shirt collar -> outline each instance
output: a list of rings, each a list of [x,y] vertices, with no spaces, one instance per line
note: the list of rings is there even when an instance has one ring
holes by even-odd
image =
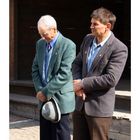
[[[100,45],[103,46],[109,38],[110,37],[112,32],[110,31],[108,35],[101,43],[97,44],[96,42],[96,38],[94,38],[93,43],[95,47],[96,45],[96,47]]]
[[[58,37],[60,33],[59,30],[54,38],[50,43],[50,44],[53,48],[55,44]]]

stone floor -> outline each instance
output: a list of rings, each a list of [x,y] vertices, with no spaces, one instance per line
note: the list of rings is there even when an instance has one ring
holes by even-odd
[[[39,122],[31,119],[25,118],[10,114],[10,127],[9,132],[10,140],[39,140]]]
[[[8,140],[39,140],[39,122],[31,119],[25,118],[11,114],[10,115],[10,126],[9,133],[10,139]],[[72,134],[71,136],[71,140],[72,140]]]

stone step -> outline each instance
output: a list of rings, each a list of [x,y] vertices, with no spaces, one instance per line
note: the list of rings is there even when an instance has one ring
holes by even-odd
[[[131,110],[131,103],[130,86],[130,80],[120,80],[117,86],[116,87],[116,97],[115,108],[118,109],[123,109],[129,111]],[[13,80],[15,81],[10,81],[10,93],[14,93],[20,95],[24,95],[31,96],[35,97],[35,90],[33,84],[33,82],[31,81],[17,80]]]
[[[30,107],[34,107],[32,106],[36,107],[38,103],[37,99],[36,99],[35,95],[31,95],[33,96],[29,95],[28,97],[28,93],[24,94],[10,93],[10,103],[11,101],[12,105],[21,104],[22,107],[23,105],[28,108]],[[116,91],[116,96],[115,109],[120,110],[121,110],[121,109],[126,111],[131,112],[131,97],[130,92],[122,91]]]
[[[37,101],[36,97],[24,95],[19,95],[14,93],[10,93],[10,112],[16,115],[22,116],[24,117],[31,118],[37,120],[39,119],[38,115],[39,116],[38,106],[37,108],[38,104],[38,99]]]
[[[10,112],[11,110],[13,114],[14,113],[18,115],[24,115],[26,117],[38,119],[37,115],[38,111],[37,107],[38,105],[38,101],[35,96],[20,95],[13,93],[11,93],[10,96]],[[122,110],[124,111],[125,109],[125,112],[129,113],[131,112],[128,106],[127,108],[127,105],[131,106],[130,105],[130,94],[128,93],[126,94],[125,92],[125,95],[120,92],[116,92],[116,99],[117,97],[115,108],[116,112],[118,109],[119,111]],[[115,115],[117,118],[117,113]],[[122,117],[125,118],[125,116]]]
[[[21,80],[12,80],[14,81],[10,81],[10,93],[15,93],[23,95],[34,96],[35,96],[35,92],[36,93],[34,88],[33,83],[34,82],[30,81],[25,80],[27,81]]]
[[[33,105],[37,105],[38,103],[38,102],[35,96],[19,95],[21,94],[10,93],[10,101],[21,103],[29,104]]]
[[[33,96],[35,96],[35,91],[33,83],[31,80],[13,80],[11,81],[10,82],[10,92],[12,93],[16,93],[24,95]],[[131,91],[130,80],[127,80],[121,79],[117,85],[116,87],[116,91],[130,92]]]
[[[115,109],[120,109],[121,110],[122,109],[127,111],[131,111],[131,92],[129,91],[122,91],[116,90],[118,91],[115,91],[116,96],[115,105]]]

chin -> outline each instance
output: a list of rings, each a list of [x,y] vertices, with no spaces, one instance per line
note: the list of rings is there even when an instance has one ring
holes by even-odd
[[[94,36],[95,36],[95,33],[93,32],[90,33]]]

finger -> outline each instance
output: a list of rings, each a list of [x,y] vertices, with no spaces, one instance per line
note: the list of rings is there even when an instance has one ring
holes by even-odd
[[[85,100],[86,96],[83,92],[82,97],[82,99]]]

